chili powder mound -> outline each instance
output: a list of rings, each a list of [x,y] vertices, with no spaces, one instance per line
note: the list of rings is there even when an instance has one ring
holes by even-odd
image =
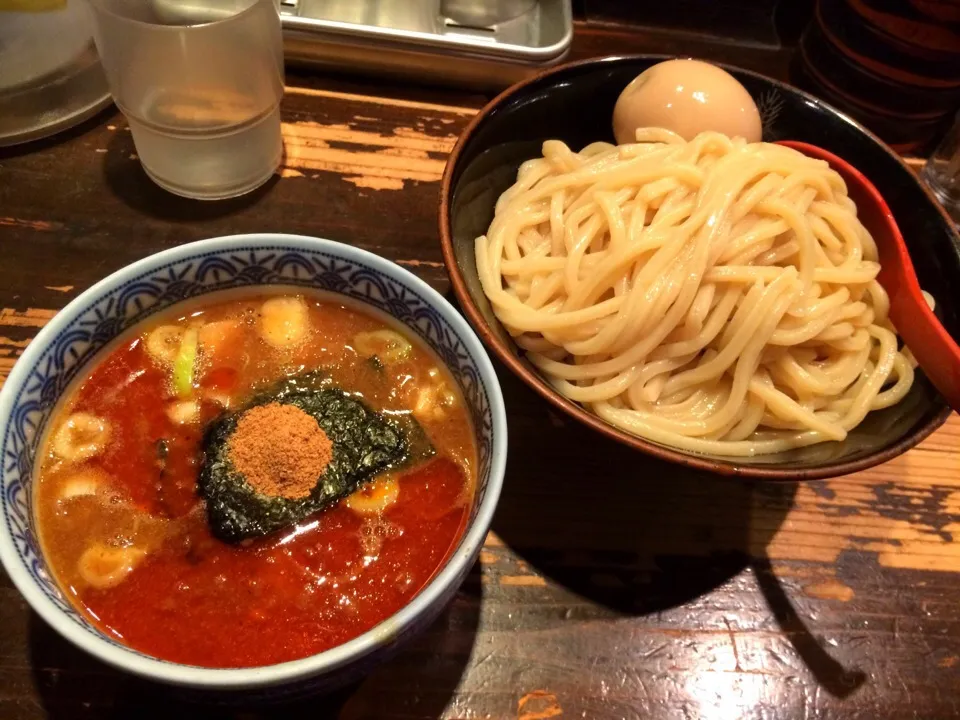
[[[294,405],[272,402],[251,408],[241,416],[230,439],[228,450],[230,460],[235,468],[256,491],[265,495],[293,499],[303,498],[309,495],[332,458],[333,444],[314,417]]]

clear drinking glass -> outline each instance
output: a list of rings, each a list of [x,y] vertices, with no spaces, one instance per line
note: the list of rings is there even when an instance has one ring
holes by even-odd
[[[928,160],[921,172],[921,176],[947,211],[960,223],[960,113],[958,113],[952,126]]]
[[[95,41],[116,103],[129,122],[138,156],[145,171],[157,184],[175,194],[198,199],[222,199],[247,193],[269,180],[283,156],[279,107],[284,85],[282,40],[278,4],[271,0],[90,0],[95,22]]]

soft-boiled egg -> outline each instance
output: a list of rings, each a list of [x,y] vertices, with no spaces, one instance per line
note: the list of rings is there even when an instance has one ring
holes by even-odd
[[[613,114],[614,135],[619,144],[636,142],[635,132],[638,128],[657,127],[672,131],[689,141],[703,131],[716,131],[731,137],[741,137],[750,142],[760,142],[762,133],[761,118],[753,99],[744,87],[731,75],[719,67],[700,61],[689,59],[677,59],[659,63],[649,68],[632,81],[619,96]]]

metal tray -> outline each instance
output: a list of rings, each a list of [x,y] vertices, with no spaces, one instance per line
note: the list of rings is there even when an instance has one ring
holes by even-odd
[[[571,0],[539,0],[529,11],[490,25],[471,24],[446,15],[465,0],[280,0],[286,59],[289,64],[329,68],[485,89],[502,88],[545,67],[561,62],[569,49],[573,32]],[[476,5],[497,4],[491,0],[472,0]]]

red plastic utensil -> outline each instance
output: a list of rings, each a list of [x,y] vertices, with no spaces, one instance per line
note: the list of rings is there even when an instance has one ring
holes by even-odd
[[[849,195],[858,207],[858,217],[873,237],[877,246],[881,268],[878,281],[890,297],[890,318],[904,342],[910,349],[927,377],[955,411],[960,413],[960,348],[936,317],[925,301],[904,240],[890,209],[874,185],[852,165],[830,152],[812,144],[795,141],[781,141],[777,143],[792,148],[808,156],[825,160],[845,181]]]

